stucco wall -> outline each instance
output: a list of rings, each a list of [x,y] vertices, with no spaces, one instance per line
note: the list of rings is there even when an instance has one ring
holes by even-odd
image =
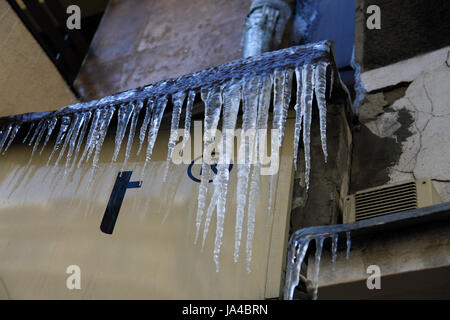
[[[0,116],[4,116],[29,112],[36,112],[54,110],[66,105],[76,102],[74,95],[48,57],[6,1],[0,1],[0,112]]]
[[[361,131],[354,134],[357,145],[354,146],[352,183],[353,191],[386,183],[397,182],[412,179],[431,178],[443,201],[450,201],[450,91],[448,90],[450,81],[450,46],[434,52],[362,74],[365,85],[372,90],[360,108]]]

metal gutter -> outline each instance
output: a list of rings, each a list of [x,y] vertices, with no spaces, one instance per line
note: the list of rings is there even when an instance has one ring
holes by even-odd
[[[306,64],[313,64],[320,61],[330,62],[334,70],[334,87],[336,94],[346,89],[341,86],[334,59],[333,44],[330,40],[303,46],[297,46],[275,51],[252,57],[235,60],[227,63],[175,78],[161,81],[146,86],[133,89],[105,97],[100,99],[67,106],[55,111],[38,113],[28,113],[0,118],[0,123],[20,123],[33,122],[58,116],[69,115],[98,108],[132,102],[139,99],[148,99],[171,95],[181,91],[197,90],[220,86],[233,79],[243,79],[248,76],[255,75],[261,75],[273,72],[276,69],[294,68]]]
[[[310,227],[298,230],[291,235],[289,242],[289,247],[295,241],[299,240],[302,238],[325,234],[342,234],[344,237],[344,233],[351,231],[352,239],[365,237],[370,234],[414,226],[420,224],[431,222],[444,221],[450,221],[450,202],[446,202],[440,204],[387,215],[359,221],[351,223],[334,225],[320,226]]]
[[[259,55],[265,52],[278,49],[280,47],[287,22],[292,15],[292,11],[289,5],[283,1],[279,0],[254,0],[252,4],[244,25],[245,29],[243,43],[243,57],[247,57]]]
[[[299,258],[296,255],[296,246],[303,241],[316,238],[322,236],[336,235],[345,238],[347,233],[351,233],[352,242],[356,239],[363,239],[375,234],[409,228],[420,225],[422,226],[428,223],[450,222],[450,202],[435,205],[382,216],[350,223],[344,224],[309,227],[295,231],[291,236],[288,245],[287,266],[286,271],[284,299],[289,298],[289,289],[288,291],[289,280],[299,276],[291,263]]]

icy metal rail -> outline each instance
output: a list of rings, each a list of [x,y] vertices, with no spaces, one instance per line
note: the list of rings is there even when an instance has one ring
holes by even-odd
[[[16,115],[0,118],[0,123],[9,123],[13,122],[20,123],[32,122],[57,116],[70,115],[74,113],[82,112],[113,105],[118,105],[131,102],[138,99],[155,98],[175,94],[181,91],[195,90],[216,87],[224,84],[233,79],[242,79],[251,75],[260,75],[270,73],[277,69],[295,68],[296,66],[308,64],[313,64],[320,61],[329,62],[336,71],[336,65],[334,60],[333,45],[331,41],[323,41],[314,44],[302,46],[297,46],[273,52],[268,52],[261,55],[236,60],[197,72],[171,79],[160,81],[146,86],[133,89],[87,102],[82,102],[64,107],[58,110],[54,111]],[[333,82],[337,84],[338,80]]]
[[[322,239],[328,237],[332,237],[347,236],[351,233],[352,240],[364,238],[371,234],[415,226],[429,222],[441,222],[450,220],[450,202],[440,204],[406,211],[373,218],[345,224],[309,227],[295,231],[291,236],[289,241],[284,294],[284,299],[293,300],[293,292],[299,281],[299,268],[306,254],[310,240],[315,239]]]

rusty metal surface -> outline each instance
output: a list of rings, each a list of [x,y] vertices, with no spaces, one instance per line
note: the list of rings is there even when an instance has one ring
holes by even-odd
[[[74,84],[85,101],[98,98],[165,79],[175,77],[227,62],[241,57],[241,45],[244,21],[250,6],[251,0],[192,0],[188,1],[172,0],[129,0],[125,1],[111,0],[92,43],[88,55]]]
[[[87,102],[71,105],[53,112],[37,113],[30,113],[8,117],[0,118],[0,123],[5,122],[28,122],[35,121],[56,116],[60,116],[102,107],[130,102],[139,99],[155,98],[174,94],[181,91],[205,89],[219,86],[233,79],[244,79],[246,76],[268,74],[278,68],[282,69],[291,68],[300,65],[315,63],[321,61],[325,61],[330,62],[336,71],[336,66],[331,42],[324,41],[318,43],[309,45],[292,47],[276,51],[270,52],[257,56],[235,60],[224,64],[197,72],[170,79],[160,81],[147,86],[133,89]],[[335,85],[340,88],[339,81],[334,81]],[[334,76],[337,77],[338,73],[334,71]]]

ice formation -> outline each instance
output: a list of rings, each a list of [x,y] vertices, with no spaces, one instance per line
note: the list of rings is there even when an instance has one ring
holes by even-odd
[[[139,153],[147,139],[145,159],[142,176],[152,158],[152,154],[166,107],[170,100],[172,105],[171,128],[167,158],[169,163],[178,137],[181,115],[185,115],[184,125],[183,150],[190,130],[195,99],[199,94],[204,103],[204,115],[203,158],[210,157],[209,151],[216,138],[216,132],[220,121],[222,125],[222,141],[225,146],[233,139],[240,107],[242,112],[242,129],[246,138],[240,145],[238,156],[244,162],[236,164],[237,184],[233,189],[237,199],[234,260],[238,262],[243,233],[244,221],[247,216],[245,247],[247,269],[250,273],[254,232],[258,216],[257,207],[260,197],[260,182],[261,160],[259,156],[259,135],[262,129],[278,129],[279,146],[283,145],[287,117],[291,104],[293,82],[296,81],[294,153],[293,161],[297,164],[298,148],[302,137],[304,152],[306,189],[309,188],[311,125],[314,95],[318,105],[323,153],[327,158],[326,129],[326,99],[331,94],[330,71],[333,77],[328,43],[321,43],[303,47],[286,49],[279,54],[288,58],[275,59],[273,53],[243,60],[240,70],[234,62],[187,76],[183,79],[185,83],[177,88],[178,79],[166,80],[139,90],[132,90],[95,101],[73,105],[55,112],[14,118],[9,122],[2,121],[0,127],[0,152],[8,150],[21,129],[29,131],[22,142],[32,146],[31,157],[36,156],[35,152],[42,144],[41,153],[52,137],[55,142],[47,163],[57,166],[64,160],[64,174],[90,160],[94,174],[99,165],[100,152],[112,120],[116,118],[115,145],[112,162],[118,161],[128,127],[128,138],[122,168],[126,167],[138,125]],[[230,190],[229,177],[230,153],[225,151],[221,154],[213,184],[209,184],[210,176],[207,162],[203,160],[201,181],[199,185],[197,212],[195,220],[196,242],[203,226],[203,244],[206,239],[212,216],[216,210],[216,231],[214,245],[214,259],[218,271],[226,213],[226,197]],[[269,198],[269,213],[271,207],[278,178],[275,173],[270,180],[269,194],[263,196]],[[215,72],[221,68],[232,75],[220,82],[214,83]],[[303,241],[298,247],[296,269],[309,241]],[[273,97],[273,121],[269,124],[269,109]],[[209,186],[214,188],[212,200],[207,204]],[[194,84],[203,83],[204,87]]]
[[[324,241],[329,238],[331,241],[331,253],[333,270],[336,262],[338,251],[338,243],[339,237],[338,233],[326,233],[314,235],[312,234],[291,238],[288,250],[288,255],[286,275],[284,291],[284,300],[292,300],[294,297],[294,290],[299,285],[300,281],[301,266],[308,250],[311,240],[315,240],[315,252],[312,297],[315,301],[318,297],[319,275],[321,258],[324,244]],[[347,260],[350,253],[350,236],[351,238],[350,231],[346,231],[346,254]]]

